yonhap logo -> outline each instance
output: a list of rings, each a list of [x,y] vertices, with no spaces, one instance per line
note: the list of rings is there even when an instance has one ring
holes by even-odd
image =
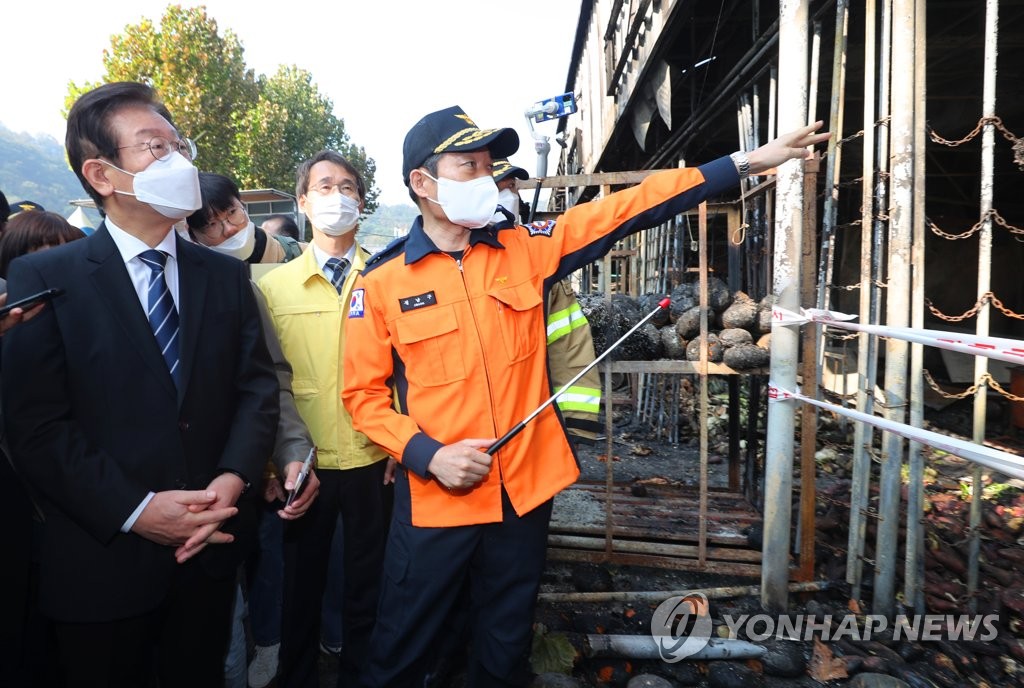
[[[700,651],[709,643],[713,630],[706,594],[693,593],[672,597],[661,603],[655,611],[651,623],[651,632],[658,645],[659,654],[662,660],[668,663],[674,663],[691,656]]]

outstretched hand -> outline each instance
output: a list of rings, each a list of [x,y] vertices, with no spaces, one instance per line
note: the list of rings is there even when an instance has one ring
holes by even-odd
[[[830,132],[814,133],[823,126],[823,121],[819,120],[813,124],[803,127],[782,135],[751,152],[747,156],[750,164],[749,175],[756,175],[778,166],[792,159],[807,159],[814,153],[809,147],[828,140],[831,136]]]

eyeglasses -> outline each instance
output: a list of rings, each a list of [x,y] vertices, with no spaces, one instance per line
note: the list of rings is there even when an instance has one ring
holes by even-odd
[[[145,147],[153,156],[156,160],[161,161],[167,160],[175,151],[190,161],[194,159],[197,153],[197,147],[194,141],[188,138],[179,139],[172,142],[163,137],[156,136],[152,138],[147,142],[118,147],[118,150],[129,148]]]
[[[329,195],[336,188],[340,194],[359,199],[359,194],[357,186],[352,182],[346,180],[338,183],[333,183],[328,181],[324,181],[313,186],[310,190],[320,195],[325,196]]]
[[[248,221],[248,217],[246,211],[240,206],[236,205],[221,218],[212,220],[205,225],[201,231],[205,234],[211,234],[220,227],[222,235],[229,225],[234,228],[240,228],[246,225]]]

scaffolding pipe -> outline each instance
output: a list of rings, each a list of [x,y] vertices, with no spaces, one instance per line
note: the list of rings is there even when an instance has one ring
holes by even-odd
[[[788,607],[788,586],[791,531],[795,404],[791,402],[770,404],[766,442],[765,498],[761,605],[767,610],[780,613]],[[778,168],[776,187],[776,225],[773,259],[773,290],[781,307],[796,311],[800,308],[799,285],[803,224],[803,161],[789,161]],[[807,118],[808,4],[806,0],[780,0],[779,18],[779,126],[787,131],[801,126]],[[771,372],[775,385],[792,390],[796,385],[799,331],[791,327],[776,327],[772,333]]]
[[[891,10],[891,63],[890,172],[889,235],[886,325],[904,328],[909,326],[911,249],[913,224],[914,60],[914,0],[893,0]],[[873,612],[892,618],[895,612],[895,593],[898,552],[902,474],[905,440],[895,433],[885,432],[883,436],[878,528],[873,598]],[[908,411],[907,378],[909,344],[904,340],[889,337],[885,345],[885,384],[886,418],[897,423],[905,423]]]
[[[706,565],[707,553],[708,464],[709,441],[708,434],[708,425],[710,418],[708,387],[708,318],[709,314],[708,271],[707,210],[707,202],[699,204],[698,222],[699,252],[699,284],[700,330],[699,361],[699,395],[700,449],[698,543],[698,561],[701,566]]]
[[[808,95],[807,122],[808,126],[816,121],[818,80],[820,57],[820,47],[821,41],[822,25],[820,21],[814,21],[812,24],[811,56],[809,66]]]
[[[871,322],[874,292],[872,288],[872,231],[874,202],[873,194],[875,131],[873,124],[875,120],[875,67],[876,35],[875,26],[877,9],[875,0],[865,0],[864,77],[861,231],[861,251],[859,309],[860,322]],[[854,429],[850,521],[846,580],[852,586],[851,593],[853,599],[859,599],[863,568],[862,562],[871,471],[870,449],[873,442],[873,429],[866,424],[856,423]],[[874,378],[871,370],[874,357],[874,339],[862,332],[858,337],[858,390],[856,404],[857,411],[873,414],[874,398]]]
[[[991,212],[993,201],[993,165],[995,125],[991,119],[995,117],[998,25],[998,0],[986,0],[986,16],[982,116],[986,119],[982,134],[980,193],[980,213],[983,224],[979,236],[978,271],[978,300],[991,289],[992,228]],[[970,511],[970,538],[968,568],[968,587],[969,611],[974,614],[977,608],[978,570],[979,565],[982,483],[982,467],[975,464],[972,482],[972,499]],[[974,397],[973,432],[972,440],[977,444],[983,444],[985,439],[988,383],[982,381],[988,370],[988,357],[978,355],[975,359],[974,379],[979,383]],[[980,337],[989,335],[991,307],[986,299],[977,313],[976,332]]]
[[[837,143],[842,136],[845,105],[845,80],[849,14],[848,0],[837,0],[834,43],[829,130],[835,134],[828,140],[825,177],[826,190],[823,208],[820,253],[818,270],[816,306],[821,309],[829,309],[834,256],[834,238],[839,190],[840,165],[842,148]],[[821,325],[815,325],[815,340],[818,346],[815,371],[815,397],[821,399],[824,361],[827,345]]]
[[[925,165],[927,140],[926,99],[926,4],[924,0],[917,0],[915,5],[914,120],[914,185],[912,287],[911,323],[914,329],[924,328],[925,242],[927,231],[925,220]],[[904,602],[919,614],[925,614],[923,583],[924,579],[924,481],[923,444],[910,441],[908,458],[909,468],[909,482],[907,512],[907,533],[904,578]],[[910,390],[910,426],[924,427],[923,345],[914,342],[911,346]]]
[[[652,591],[583,592],[563,593],[540,593],[537,598],[539,603],[584,603],[631,602],[657,604],[676,596],[682,597],[700,594],[710,599],[717,599],[760,595],[761,587],[753,584],[753,586],[735,586],[686,590]],[[795,593],[818,592],[827,590],[834,584],[826,580],[801,583],[797,582],[789,584],[789,591]]]

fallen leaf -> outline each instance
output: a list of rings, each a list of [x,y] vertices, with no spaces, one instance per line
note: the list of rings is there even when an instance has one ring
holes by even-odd
[[[636,611],[635,610],[630,608],[625,611],[624,615],[628,618],[632,618],[636,615]]]
[[[653,453],[653,449],[652,448],[640,445],[636,445],[631,449],[631,453],[635,455],[642,456],[647,456]]]
[[[856,599],[850,599],[848,605],[849,610],[853,613],[858,615],[862,613],[859,603]]]
[[[832,680],[849,677],[846,670],[846,662],[841,658],[835,658],[830,648],[817,639],[814,639],[814,647],[811,658],[808,664],[807,673],[813,679],[821,683],[825,683]]]

